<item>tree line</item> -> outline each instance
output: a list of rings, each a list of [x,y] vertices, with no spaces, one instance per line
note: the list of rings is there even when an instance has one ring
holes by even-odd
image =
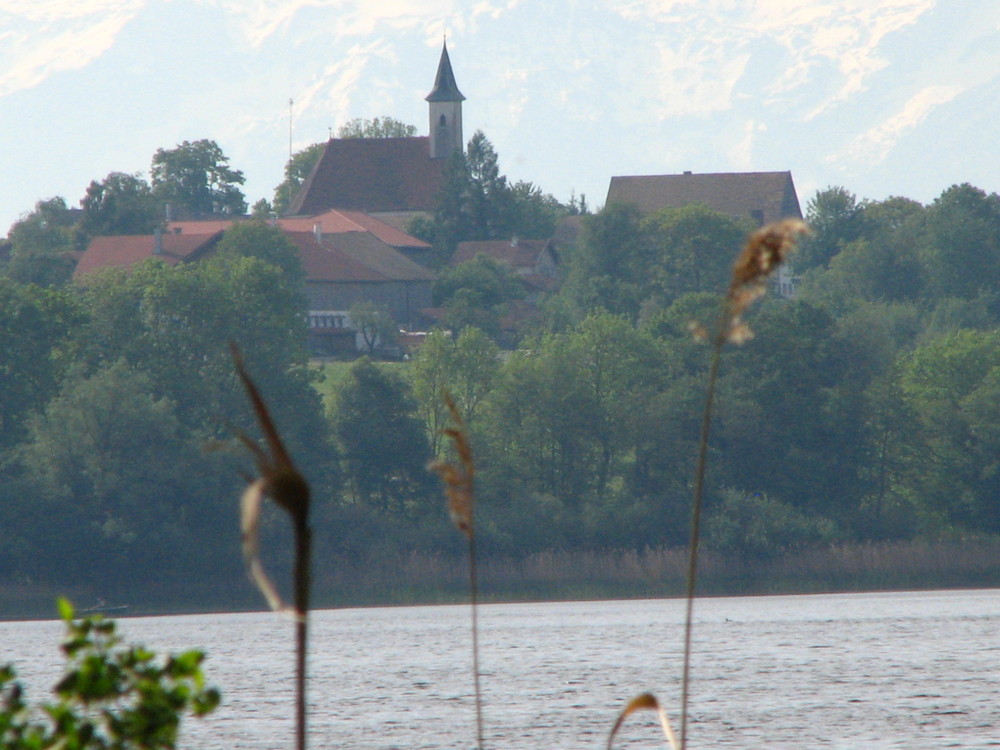
[[[318,548],[353,554],[442,549],[453,543],[427,461],[442,450],[443,387],[452,394],[467,420],[479,466],[480,540],[486,553],[682,545],[686,537],[691,475],[707,351],[690,333],[691,321],[710,321],[748,225],[698,205],[646,215],[615,204],[585,218],[578,243],[561,249],[563,285],[542,300],[512,342],[491,325],[518,296],[508,271],[481,259],[443,274],[439,294],[467,312],[429,335],[409,363],[356,361],[333,383],[322,384],[305,351],[302,275],[293,249],[264,222],[244,222],[227,232],[212,259],[172,268],[153,259],[127,273],[112,270],[72,284],[44,243],[70,241],[76,226],[42,203],[11,234],[11,243],[37,251],[8,257],[0,281],[0,536],[0,579],[25,582],[66,581],[110,587],[132,580],[180,582],[196,570],[211,579],[241,576],[234,508],[246,457],[235,448],[234,435],[255,429],[228,355],[227,341],[237,342],[316,494]],[[751,559],[813,544],[999,533],[1000,413],[1000,196],[958,184],[927,205],[903,198],[861,202],[844,187],[819,191],[807,205],[807,218],[814,230],[793,262],[800,286],[795,299],[766,298],[750,321],[756,337],[725,352],[710,459],[707,544]],[[510,219],[509,185],[467,153],[457,165],[459,190],[426,225],[443,253],[452,238],[488,237],[526,226]],[[287,532],[274,521],[263,532],[278,537]],[[447,235],[460,218],[464,230]]]

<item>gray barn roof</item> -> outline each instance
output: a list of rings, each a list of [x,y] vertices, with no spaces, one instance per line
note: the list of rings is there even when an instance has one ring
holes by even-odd
[[[681,207],[694,203],[706,204],[712,209],[733,217],[750,216],[760,223],[766,223],[789,217],[802,218],[801,210],[790,171],[779,172],[717,173],[695,174],[688,172],[681,174],[645,176],[616,176],[611,179],[606,204],[621,203],[633,204],[646,214],[666,207]]]

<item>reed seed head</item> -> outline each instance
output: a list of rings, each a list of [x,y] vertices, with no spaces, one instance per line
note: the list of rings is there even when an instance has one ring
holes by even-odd
[[[443,397],[454,426],[441,431],[443,435],[451,439],[458,457],[458,464],[452,463],[440,459],[430,462],[428,468],[438,474],[444,485],[450,518],[457,528],[469,538],[473,533],[474,487],[475,466],[465,426],[458,409],[449,393],[445,390]]]
[[[734,264],[732,279],[727,298],[734,314],[739,315],[758,297],[764,293],[764,286],[769,275],[782,263],[793,250],[800,234],[808,231],[807,225],[799,219],[786,219],[763,226],[751,234],[746,245]]]
[[[717,344],[728,342],[740,344],[752,338],[753,333],[742,319],[743,314],[755,300],[764,294],[768,277],[787,257],[794,249],[800,235],[808,231],[807,225],[799,219],[784,219],[764,226],[752,233],[734,264],[730,285],[725,298],[725,315],[722,327],[718,334]],[[696,338],[700,340],[708,339],[707,333],[701,324],[692,323],[690,327]]]

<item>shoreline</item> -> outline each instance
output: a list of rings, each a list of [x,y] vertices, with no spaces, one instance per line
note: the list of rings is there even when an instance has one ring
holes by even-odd
[[[769,560],[753,560],[706,551],[701,556],[698,597],[785,595],[1000,588],[1000,539],[984,538],[838,545],[794,551]],[[485,555],[480,558],[481,603],[556,601],[582,601],[677,598],[685,593],[685,553],[682,548],[596,551],[544,551],[518,557]],[[466,560],[461,556],[411,551],[360,559],[328,558],[317,563],[314,578],[314,609],[357,607],[415,606],[467,603]],[[0,622],[56,618],[56,597],[65,596],[81,609],[99,598],[130,606],[126,617],[261,611],[266,607],[246,577],[220,577],[191,581],[138,582],[114,592],[79,585],[0,583]],[[275,577],[280,581],[285,574],[276,570]]]

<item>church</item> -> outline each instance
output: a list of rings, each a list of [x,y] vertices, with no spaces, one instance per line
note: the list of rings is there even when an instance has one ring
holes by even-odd
[[[429,127],[427,136],[394,138],[331,138],[326,144],[320,157],[290,205],[286,215],[293,216],[315,215],[333,209],[364,212],[400,229],[404,229],[412,217],[434,212],[437,197],[443,186],[448,158],[452,153],[463,150],[462,103],[465,99],[457,85],[445,42],[442,50],[433,87],[425,99],[428,103]]]

